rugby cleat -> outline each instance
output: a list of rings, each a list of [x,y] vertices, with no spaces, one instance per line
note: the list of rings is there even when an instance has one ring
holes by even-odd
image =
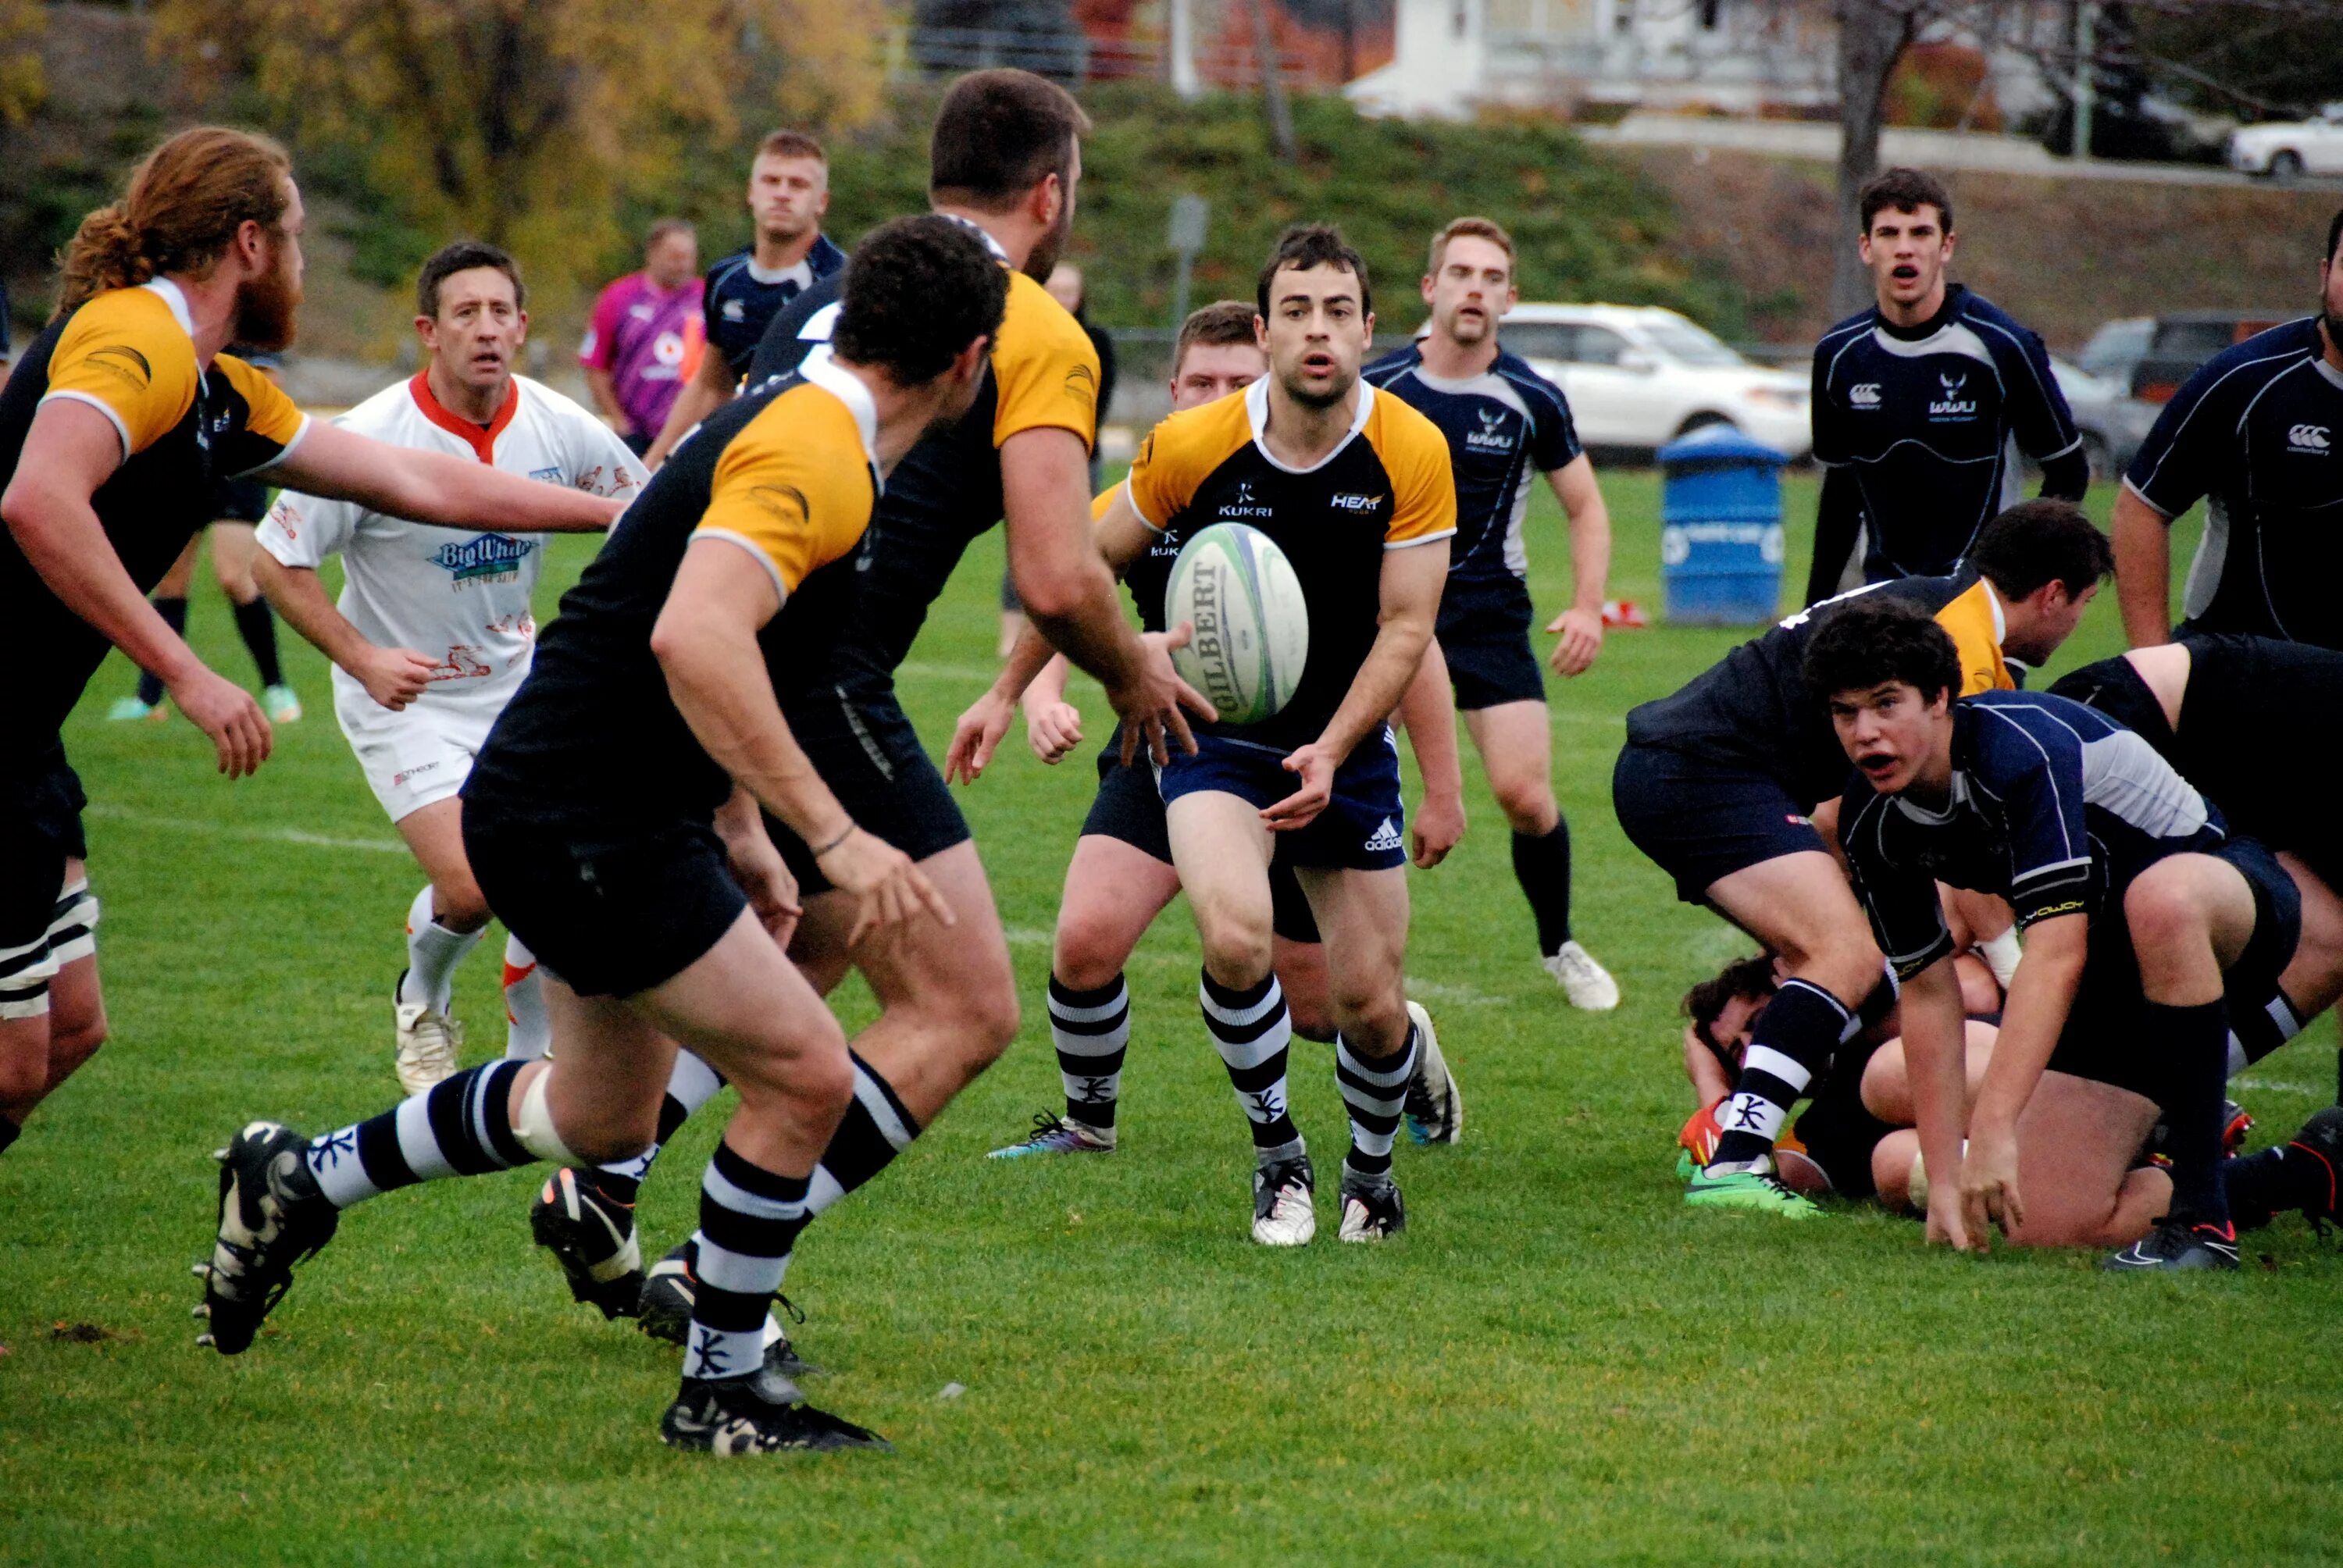
[[[693,1269],[697,1257],[697,1237],[681,1243],[651,1266],[642,1282],[634,1315],[642,1332],[652,1338],[679,1345],[687,1342],[698,1287]],[[787,1377],[816,1375],[822,1370],[800,1359],[774,1315],[769,1313],[765,1330],[765,1369]],[[804,1320],[784,1296],[776,1300],[799,1322]]]
[[[2116,1272],[2234,1271],[2240,1266],[2234,1225],[2197,1223],[2167,1215],[2147,1237],[2109,1256],[2101,1265],[2104,1270]]]
[[[1565,941],[1557,952],[1543,960],[1544,968],[1563,988],[1571,1006],[1584,1010],[1606,1011],[1617,1008],[1621,999],[1616,980],[1575,940]]]
[[[266,687],[262,695],[262,707],[272,723],[292,723],[299,721],[303,716],[303,709],[297,694],[289,685],[281,683]]]
[[[1383,1241],[1405,1229],[1404,1207],[1398,1186],[1388,1175],[1376,1179],[1356,1177],[1346,1171],[1341,1186],[1339,1240],[1347,1242],[1373,1242]]]
[[[2309,1118],[2289,1142],[2289,1150],[2298,1150],[2316,1158],[2324,1165],[2327,1176],[2324,1198],[2305,1204],[2300,1211],[2317,1227],[2343,1221],[2343,1182],[2338,1182],[2338,1172],[2343,1171],[2343,1106],[2325,1108]]]
[[[1299,1247],[1313,1240],[1316,1227],[1314,1210],[1314,1172],[1306,1154],[1257,1168],[1253,1177],[1254,1210],[1252,1235],[1253,1241],[1267,1246]]]
[[[564,1272],[575,1301],[598,1307],[607,1321],[636,1315],[645,1281],[632,1205],[617,1202],[593,1184],[590,1174],[563,1166],[547,1181],[530,1209],[530,1227],[536,1244],[551,1251]]]
[[[1463,1119],[1461,1093],[1440,1047],[1435,1028],[1426,1009],[1412,999],[1404,1004],[1418,1034],[1418,1059],[1415,1071],[1407,1087],[1403,1109],[1410,1137],[1417,1145],[1453,1144],[1460,1141]]]
[[[196,1264],[193,1272],[206,1282],[204,1300],[194,1313],[209,1323],[196,1343],[231,1356],[248,1349],[262,1322],[289,1289],[293,1266],[319,1251],[336,1233],[339,1211],[323,1196],[306,1161],[307,1139],[277,1123],[258,1121],[246,1124],[215,1158],[221,1165],[216,1246],[208,1262]]]
[[[1684,1201],[1687,1206],[1763,1213],[1781,1218],[1802,1221],[1823,1217],[1823,1210],[1791,1189],[1775,1172],[1746,1170],[1712,1175],[1704,1169],[1694,1176],[1685,1188]]]
[[[1065,1121],[1048,1111],[1034,1114],[1032,1131],[1017,1143],[990,1151],[988,1159],[1015,1159],[1034,1155],[1091,1152],[1112,1152],[1116,1147],[1114,1129],[1098,1130],[1080,1122]]]
[[[809,1405],[789,1379],[767,1371],[746,1378],[714,1381],[684,1378],[677,1398],[661,1418],[661,1440],[672,1448],[729,1456],[792,1451],[825,1451],[870,1446],[891,1452],[892,1445],[872,1432]]]
[[[430,1012],[425,1005],[397,1000],[406,975],[402,972],[399,984],[394,987],[395,1021],[395,1070],[402,1091],[409,1096],[422,1092],[458,1071],[463,1038],[463,1026],[446,1014]]]
[[[168,717],[167,708],[162,703],[149,704],[134,695],[119,699],[108,708],[106,717],[109,721],[120,722],[144,720],[161,721]]]

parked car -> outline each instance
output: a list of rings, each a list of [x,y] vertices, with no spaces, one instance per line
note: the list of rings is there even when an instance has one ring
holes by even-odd
[[[2131,397],[2125,383],[2093,374],[2077,364],[2053,356],[2051,366],[2080,432],[2094,481],[2112,479],[2127,467],[2156,417],[2157,407]]]
[[[2227,146],[2227,161],[2233,169],[2285,181],[2308,174],[2343,175],[2343,102],[2325,105],[2316,117],[2304,122],[2273,122],[2241,126],[2230,134]]]
[[[2112,382],[2127,393],[2134,367],[2147,353],[2152,342],[2156,322],[2153,317],[2135,317],[2107,321],[2096,329],[2075,357],[2075,365],[2090,375]]]
[[[1584,446],[1648,454],[1682,434],[1706,425],[1728,424],[1795,458],[1812,448],[1808,376],[1757,366],[1687,317],[1662,307],[1523,303],[1503,319],[1500,342],[1563,387]]]
[[[2275,311],[2201,310],[2169,313],[2157,317],[2147,350],[2133,366],[2130,380],[2131,396],[2154,406],[2167,402],[2193,371],[2219,352],[2278,324],[2304,314],[2300,309]]]

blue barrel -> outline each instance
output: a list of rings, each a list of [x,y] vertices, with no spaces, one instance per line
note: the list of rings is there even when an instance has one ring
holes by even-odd
[[[1774,619],[1778,614],[1785,547],[1779,476],[1788,457],[1724,423],[1696,429],[1660,448],[1655,457],[1663,471],[1662,561],[1665,618],[1672,624],[1721,626],[1752,625]]]

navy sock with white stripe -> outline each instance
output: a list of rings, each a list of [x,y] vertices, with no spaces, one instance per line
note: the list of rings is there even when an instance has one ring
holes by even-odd
[[[537,1157],[523,1148],[513,1132],[508,1110],[513,1081],[527,1064],[502,1059],[459,1072],[375,1117],[313,1139],[307,1154],[307,1164],[325,1196],[338,1208],[347,1208],[390,1191],[431,1180],[501,1171],[533,1162]]]
[[[761,1368],[764,1354],[763,1330],[773,1300],[781,1286],[795,1240],[809,1220],[808,1178],[788,1176],[756,1166],[725,1143],[719,1143],[703,1177],[696,1274],[698,1284],[685,1361],[687,1378],[717,1380],[749,1377]]]
[[[1115,1125],[1120,1081],[1130,1033],[1130,999],[1123,975],[1118,974],[1107,985],[1090,990],[1077,990],[1062,984],[1053,972],[1049,983],[1048,1002],[1051,1030],[1060,1067],[1069,1121],[1102,1132],[1111,1132]]]
[[[621,1203],[633,1203],[640,1184],[663,1147],[689,1117],[724,1087],[727,1081],[695,1053],[679,1050],[661,1106],[655,1141],[639,1155],[598,1166],[593,1177],[594,1185],[607,1196]]]
[[[818,1215],[842,1197],[867,1183],[888,1166],[919,1134],[920,1128],[883,1078],[859,1056],[854,1056],[854,1097],[812,1175],[807,1200],[807,1216]]]
[[[1336,1077],[1351,1123],[1352,1143],[1344,1161],[1345,1173],[1376,1181],[1388,1175],[1392,1162],[1392,1151],[1409,1082],[1415,1070],[1419,1049],[1418,1031],[1411,1022],[1401,1050],[1392,1057],[1371,1059],[1360,1057],[1347,1040],[1338,1034],[1336,1044]]]
[[[1785,981],[1756,1018],[1735,1090],[1717,1116],[1723,1131],[1710,1170],[1745,1168],[1768,1158],[1792,1108],[1828,1063],[1851,1021],[1848,1011],[1833,995],[1808,981],[1795,978]]]
[[[1290,1115],[1287,1085],[1291,1026],[1287,1006],[1274,973],[1250,988],[1224,987],[1205,971],[1201,978],[1200,1000],[1207,1029],[1227,1069],[1236,1097],[1249,1121],[1258,1160],[1264,1164],[1304,1153],[1305,1142]]]

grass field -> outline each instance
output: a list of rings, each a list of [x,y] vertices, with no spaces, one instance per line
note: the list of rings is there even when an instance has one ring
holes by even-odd
[[[965,797],[1011,932],[1028,1020],[1017,1046],[886,1178],[809,1231],[791,1277],[818,1402],[888,1433],[900,1452],[720,1463],[665,1452],[653,1426],[674,1385],[677,1354],[576,1308],[526,1233],[528,1172],[427,1186],[356,1211],[244,1358],[196,1351],[188,1264],[207,1251],[216,1145],[258,1113],[316,1131],[390,1102],[388,989],[402,960],[397,927],[416,881],[331,721],[322,662],[301,648],[291,663],[311,709],[255,780],[222,783],[192,726],[107,726],[97,715],[132,679],[118,659],[98,678],[68,737],[87,788],[114,1040],[0,1162],[0,1559],[32,1563],[1137,1563],[2335,1561],[2343,1372],[2333,1341],[2343,1268],[2291,1217],[2250,1241],[2242,1276],[2198,1281],[2108,1281],[2087,1255],[1928,1255],[1913,1223],[1853,1209],[1805,1228],[1683,1210],[1670,1170],[1684,1089],[1674,999],[1744,944],[1710,915],[1680,906],[1613,823],[1607,785],[1625,710],[1710,663],[1733,634],[1663,628],[1614,634],[1594,674],[1554,691],[1557,779],[1578,844],[1579,931],[1626,990],[1614,1015],[1573,1014],[1536,965],[1500,817],[1471,778],[1472,833],[1446,867],[1416,877],[1411,989],[1434,1009],[1471,1110],[1461,1146],[1399,1155],[1413,1226],[1394,1245],[1270,1253],[1245,1241],[1248,1138],[1196,1016],[1193,929],[1176,909],[1137,955],[1122,1151],[1110,1160],[982,1161],[1060,1093],[1041,1000],[1061,868],[1091,784],[1087,761],[1049,770],[1019,750]],[[904,673],[906,702],[932,741],[990,677],[998,535],[975,548]],[[2332,1096],[2332,1020],[2259,1067],[2242,1094],[2271,1139]],[[1657,601],[1656,482],[1612,475],[1620,596]],[[652,1251],[688,1228],[717,1114],[687,1130],[642,1198]],[[1326,1051],[1296,1042],[1296,1113],[1330,1175],[1343,1128]],[[493,949],[469,961],[458,994],[477,1060],[501,1042]],[[1564,584],[1559,522],[1542,494],[1531,548],[1542,604]],[[195,636],[218,668],[249,672],[208,581]],[[2113,603],[2099,605],[2061,668],[2118,646]],[[1802,533],[1814,492],[1796,481],[1786,505]],[[555,553],[563,582],[588,553],[574,540]],[[852,1025],[870,1007],[852,982],[838,1004]]]

